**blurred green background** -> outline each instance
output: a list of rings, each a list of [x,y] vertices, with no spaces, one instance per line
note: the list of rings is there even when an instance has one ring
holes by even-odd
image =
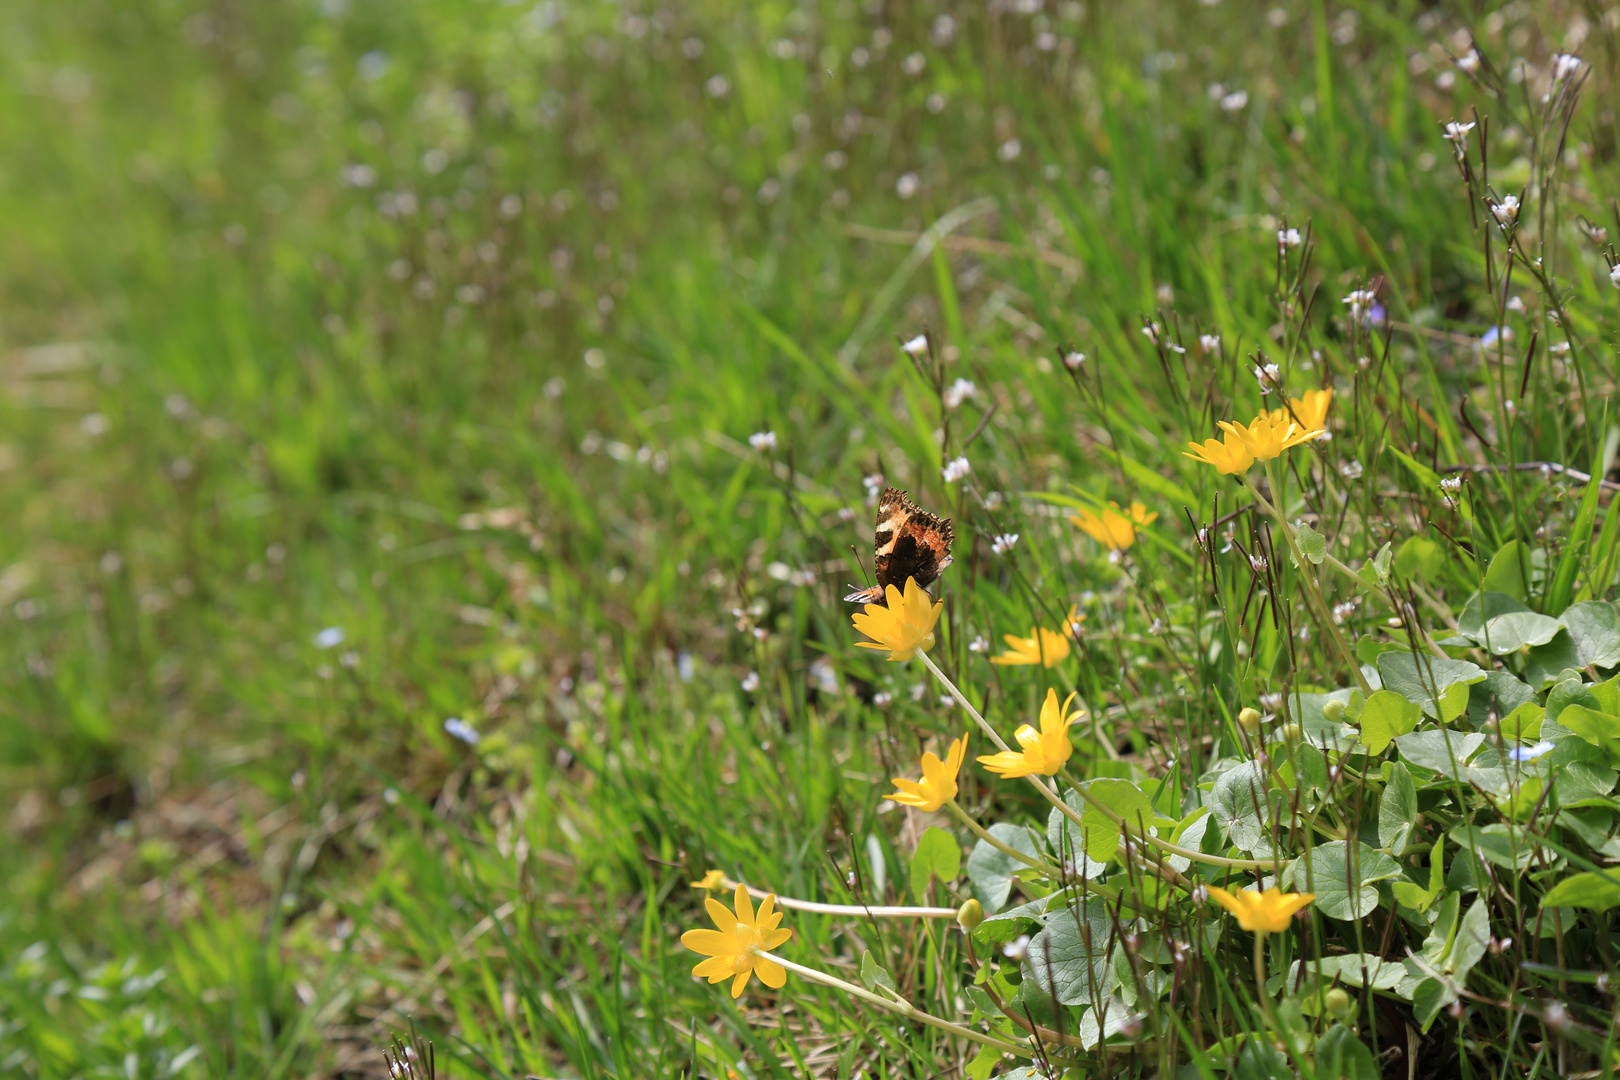
[[[455,1075],[941,1075],[946,1048],[884,1059],[885,1026],[806,986],[785,1018],[762,1024],[690,979],[675,935],[700,909],[686,883],[714,865],[808,896],[837,887],[875,823],[879,779],[926,734],[958,723],[893,672],[853,656],[840,596],[871,533],[862,477],[879,473],[959,521],[958,565],[984,562],[993,531],[1050,543],[1033,573],[1076,594],[1113,587],[1113,567],[1063,554],[1047,521],[950,502],[924,389],[893,341],[930,327],[980,395],[955,437],[993,411],[972,457],[986,489],[1153,493],[1139,466],[1211,424],[1146,367],[1143,317],[1225,336],[1232,362],[1272,329],[1277,227],[1311,224],[1326,303],[1378,276],[1395,319],[1475,335],[1489,323],[1469,213],[1439,128],[1474,100],[1447,60],[1467,26],[1507,57],[1581,45],[1598,85],[1613,87],[1614,13],[1588,4],[918,2],[594,3],[6,0],[0,22],[0,620],[0,1074],[20,1076],[385,1076],[378,1047],[414,1019]],[[949,651],[1034,621],[1033,600],[1014,588],[953,606]],[[1600,90],[1582,114],[1571,177],[1600,193],[1613,171],[1616,115]],[[1082,412],[1057,358],[1073,342],[1106,392],[1108,426]],[[1412,369],[1434,390],[1459,376],[1417,336]],[[1099,706],[1158,687],[1150,670],[1117,688],[1094,676]],[[1037,689],[1014,678],[998,691],[1017,703]]]

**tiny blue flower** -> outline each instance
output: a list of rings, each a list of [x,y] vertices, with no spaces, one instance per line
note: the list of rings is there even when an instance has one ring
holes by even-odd
[[[1508,759],[1522,762],[1535,760],[1554,749],[1554,743],[1545,740],[1528,747],[1516,747],[1508,751]]]
[[[321,630],[313,637],[313,644],[318,648],[325,649],[332,648],[342,643],[346,638],[346,633],[341,627],[333,626]]]
[[[446,718],[443,725],[444,729],[448,734],[470,746],[476,745],[480,740],[480,733],[469,724],[457,717]]]

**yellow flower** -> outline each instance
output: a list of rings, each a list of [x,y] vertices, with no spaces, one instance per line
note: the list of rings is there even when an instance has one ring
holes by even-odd
[[[1284,894],[1275,886],[1263,892],[1256,890],[1246,890],[1233,893],[1219,887],[1209,886],[1209,896],[1235,916],[1243,929],[1261,933],[1285,931],[1293,915],[1314,900],[1314,894]]]
[[[944,763],[933,752],[925,752],[921,758],[922,782],[898,778],[893,779],[893,783],[900,793],[885,795],[885,799],[931,812],[938,811],[944,803],[954,799],[958,791],[956,779],[965,754],[967,739],[965,735],[951,743]]]
[[[1060,705],[1054,690],[1049,689],[1040,714],[1040,731],[1029,725],[1020,726],[1015,733],[1015,739],[1023,748],[1021,752],[1007,751],[977,758],[978,762],[994,773],[1011,778],[1023,777],[1031,774],[1054,775],[1072,755],[1073,746],[1068,737],[1068,727],[1084,716],[1083,712],[1066,715],[1072,695]]]
[[[891,661],[911,660],[917,651],[928,651],[935,643],[934,629],[943,607],[943,601],[932,603],[930,595],[908,576],[904,594],[891,583],[886,590],[886,606],[874,603],[865,604],[864,613],[855,613],[852,617],[854,628],[874,641],[856,643],[860,647],[888,651]]]
[[[1077,603],[1072,603],[1064,621],[1064,628],[1068,635],[1078,640],[1084,631],[1083,623],[1087,616],[1083,613],[1079,612]]]
[[[1221,472],[1228,475],[1243,475],[1254,463],[1254,455],[1242,441],[1228,431],[1221,440],[1209,439],[1202,443],[1192,442],[1188,444],[1193,453],[1183,452],[1183,455],[1214,466]]]
[[[733,998],[740,997],[752,974],[757,974],[764,984],[774,989],[785,985],[785,969],[763,954],[791,939],[792,931],[777,928],[783,913],[773,911],[775,896],[769,894],[762,900],[756,917],[746,888],[739,883],[735,895],[735,914],[713,898],[706,899],[705,905],[718,930],[696,929],[685,932],[680,940],[687,948],[709,957],[696,965],[692,973],[715,984],[734,976],[731,992]]]
[[[1022,638],[1012,634],[1004,634],[1004,640],[1010,648],[1003,653],[990,659],[993,664],[1004,665],[1029,665],[1042,664],[1049,669],[1067,659],[1071,650],[1068,636],[1043,628],[1032,628],[1030,637]]]
[[[1294,420],[1308,430],[1324,430],[1326,417],[1333,395],[1332,388],[1307,390],[1302,397],[1289,399],[1287,407],[1274,410],[1271,415],[1274,423]]]
[[[724,888],[724,873],[718,869],[711,869],[698,881],[690,882],[691,887],[696,889],[715,890]]]
[[[1280,419],[1275,415],[1262,412],[1247,426],[1223,420],[1217,425],[1239,440],[1256,460],[1264,462],[1275,458],[1288,449],[1315,438],[1322,433],[1322,428],[1302,428],[1284,413]]]
[[[1110,501],[1107,508],[1098,513],[1083,508],[1068,519],[1075,525],[1110,551],[1122,551],[1129,548],[1136,540],[1136,527],[1148,525],[1158,517],[1157,512],[1149,513],[1144,504],[1137,502],[1132,504],[1128,512],[1122,511],[1117,503]]]

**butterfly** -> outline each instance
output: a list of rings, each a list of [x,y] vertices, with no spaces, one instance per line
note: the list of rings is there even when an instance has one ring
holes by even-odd
[[[952,562],[951,548],[954,538],[952,522],[925,511],[916,505],[903,490],[888,488],[881,493],[877,510],[875,536],[875,586],[854,591],[844,597],[848,602],[885,604],[886,587],[891,584],[903,589],[909,577],[926,591]]]

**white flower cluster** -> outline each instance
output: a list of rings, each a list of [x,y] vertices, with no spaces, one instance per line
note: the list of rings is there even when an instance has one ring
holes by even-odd
[[[958,482],[967,476],[971,471],[971,464],[965,456],[960,456],[945,464],[942,472],[942,476],[945,483],[949,484]]]
[[[773,431],[761,431],[750,435],[748,441],[750,446],[757,452],[763,452],[767,450],[774,450],[777,446],[777,434]]]
[[[992,544],[992,552],[998,556],[1006,554],[1016,545],[1019,539],[1019,533],[1005,533],[994,536]]]

